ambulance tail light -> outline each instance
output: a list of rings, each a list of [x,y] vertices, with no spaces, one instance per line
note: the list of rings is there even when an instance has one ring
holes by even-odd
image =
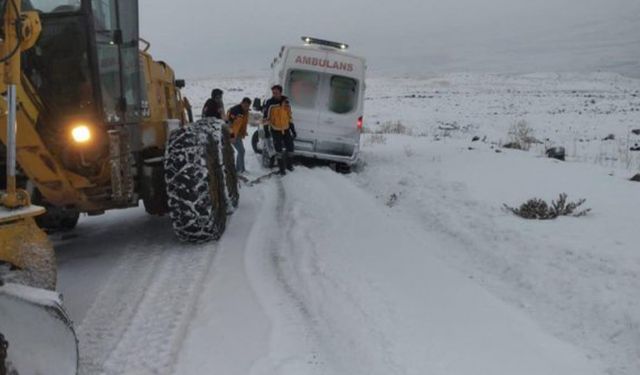
[[[360,131],[364,130],[363,129],[363,118],[364,117],[360,116],[357,121],[357,129]]]

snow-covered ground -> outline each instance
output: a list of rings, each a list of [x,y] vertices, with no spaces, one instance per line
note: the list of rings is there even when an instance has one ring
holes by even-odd
[[[240,203],[221,242],[189,247],[174,240],[167,218],[152,218],[139,209],[111,212],[101,217],[83,218],[74,233],[56,240],[60,266],[59,285],[80,337],[81,373],[246,374],[631,374],[640,373],[640,258],[637,242],[640,185],[627,179],[640,170],[640,152],[628,151],[639,138],[630,131],[640,127],[640,81],[610,74],[501,76],[460,74],[435,77],[372,78],[368,82],[362,171],[341,176],[325,168],[299,168],[292,174],[242,189]],[[573,200],[585,197],[589,216],[543,222],[520,219],[502,209],[503,202],[515,206],[534,196],[549,200],[564,192]],[[197,108],[215,85],[224,89],[227,107],[243,98],[264,95],[265,79],[227,78],[190,82],[186,93]],[[496,149],[509,140],[509,128],[523,119],[543,144],[534,144],[529,152]],[[567,163],[542,157],[547,145],[567,147]],[[254,177],[263,173],[249,150],[248,168]],[[612,133],[614,140],[601,140]]]

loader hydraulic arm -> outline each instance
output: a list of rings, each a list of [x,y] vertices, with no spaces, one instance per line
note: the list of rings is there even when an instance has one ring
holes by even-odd
[[[25,22],[24,24],[20,10],[20,1],[11,0],[9,4],[4,1],[4,39],[2,43],[3,80],[6,98],[6,108],[0,108],[3,113],[7,113],[7,121],[3,122],[7,124],[6,134],[7,156],[7,183],[6,194],[1,197],[1,203],[6,207],[13,209],[30,204],[28,195],[18,193],[16,187],[16,134],[17,130],[16,117],[16,89],[20,76],[20,54],[23,48],[23,41],[34,41],[30,37],[33,33],[40,34],[39,23],[37,17],[35,23]],[[28,25],[23,29],[23,24]],[[25,43],[25,48],[30,47]]]
[[[12,208],[29,205],[29,197],[24,191],[16,190],[16,161],[20,164],[25,174],[43,194],[60,205],[74,203],[80,201],[78,191],[74,186],[91,185],[85,179],[67,172],[49,151],[35,128],[43,106],[37,94],[21,70],[20,53],[32,48],[40,34],[42,28],[37,11],[20,12],[20,0],[6,0],[5,4],[4,25],[5,37],[0,43],[0,51],[2,51],[2,64],[0,64],[0,73],[3,78],[0,84],[0,92],[4,92],[4,98],[0,102],[0,139],[7,147],[7,191],[0,200],[3,206]]]
[[[62,307],[60,297],[54,290],[56,285],[56,262],[52,245],[47,236],[35,223],[34,217],[45,212],[44,208],[31,205],[28,194],[16,188],[16,159],[21,157],[20,152],[16,153],[16,146],[24,147],[25,142],[20,139],[32,129],[38,114],[30,111],[36,107],[27,95],[21,81],[20,53],[26,49],[31,48],[37,39],[40,29],[39,17],[34,13],[20,13],[21,0],[7,0],[0,3],[4,11],[0,13],[3,18],[4,37],[0,44],[0,72],[2,76],[0,87],[4,97],[0,102],[0,118],[2,138],[7,147],[7,189],[5,194],[0,194],[0,317],[0,374],[77,374],[78,352],[77,339],[70,320]]]

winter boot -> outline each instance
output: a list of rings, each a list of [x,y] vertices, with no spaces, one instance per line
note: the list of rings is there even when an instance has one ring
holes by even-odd
[[[294,169],[292,162],[288,154],[288,152],[284,152],[283,154],[283,158],[286,169],[290,171],[293,171]]]

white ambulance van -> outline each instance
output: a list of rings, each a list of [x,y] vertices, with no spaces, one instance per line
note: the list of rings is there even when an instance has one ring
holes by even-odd
[[[271,86],[278,84],[284,88],[284,95],[288,97],[292,106],[293,120],[297,134],[294,155],[335,163],[347,168],[355,164],[359,156],[360,138],[363,122],[366,62],[364,58],[348,53],[348,45],[309,37],[302,37],[304,44],[297,46],[283,46],[271,65],[272,73],[269,83],[269,98]],[[256,151],[263,152],[263,160],[269,160],[273,150],[268,140],[263,138],[263,131],[255,133],[252,142]]]

